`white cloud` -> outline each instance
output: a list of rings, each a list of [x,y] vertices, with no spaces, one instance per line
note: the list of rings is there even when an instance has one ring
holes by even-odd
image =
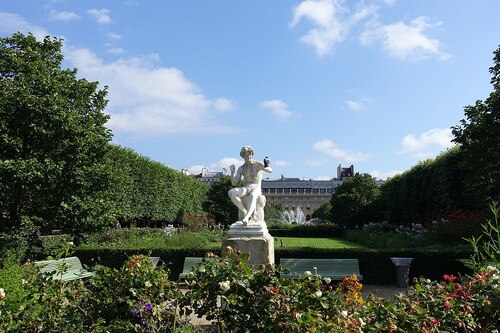
[[[231,100],[224,98],[217,98],[214,102],[214,106],[217,111],[221,112],[225,112],[230,111],[233,107],[233,103]]]
[[[335,45],[342,42],[346,37],[352,25],[374,13],[378,8],[375,6],[365,6],[358,4],[355,12],[351,16],[351,12],[344,4],[344,0],[304,0],[294,10],[294,15],[292,21],[288,24],[291,28],[295,27],[303,18],[310,20],[315,26],[300,38],[301,41],[314,47],[318,56],[329,54]]]
[[[208,99],[195,84],[187,79],[180,69],[156,66],[158,55],[121,59],[107,63],[85,48],[77,48],[67,47],[63,50],[67,60],[78,69],[81,76],[93,81],[97,80],[103,85],[109,85],[109,103],[107,111],[111,116],[108,126],[114,130],[146,136],[177,133],[223,133],[234,132],[233,128],[220,125],[215,117],[219,113],[216,109],[217,100]]]
[[[342,162],[348,162],[350,163],[355,162],[359,162],[367,160],[371,157],[369,154],[358,152],[352,152],[339,148],[333,141],[326,139],[318,141],[313,144],[313,149],[324,153],[334,158],[338,159]]]
[[[3,34],[11,34],[15,32],[21,32],[25,34],[31,33],[39,40],[43,40],[45,36],[50,34],[43,28],[32,24],[28,22],[21,16],[17,14],[10,13],[4,12],[0,12],[0,32]]]
[[[109,47],[108,49],[107,47],[107,52],[113,54],[121,54],[125,53],[125,50],[123,48],[115,47]]]
[[[122,39],[122,35],[112,32],[109,32],[106,34],[109,39],[113,41],[117,41]]]
[[[80,19],[80,16],[77,14],[73,12],[61,11],[59,12],[55,10],[51,10],[50,13],[52,18],[59,21],[67,21],[76,20]]]
[[[281,100],[277,99],[273,99],[275,100],[268,100],[264,101],[261,103],[261,107],[266,109],[271,110],[271,115],[276,118],[280,120],[284,120],[289,118],[294,115],[293,114],[292,112],[288,110],[288,107],[286,103]]]
[[[230,157],[226,157],[224,158],[223,158],[218,161],[212,163],[207,166],[203,165],[195,165],[188,168],[187,168],[190,172],[192,174],[197,174],[201,173],[202,169],[202,168],[207,167],[209,171],[214,171],[219,172],[223,170],[225,168],[229,175],[230,171],[229,166],[234,164],[236,169],[243,164],[243,160],[235,158]]]
[[[358,111],[366,109],[366,105],[363,102],[350,100],[346,100],[345,103],[348,108],[355,111]]]
[[[396,0],[382,0],[384,4],[385,4],[389,6],[393,6],[395,4]]]
[[[90,9],[86,11],[92,18],[96,20],[97,23],[102,25],[111,23],[111,17],[109,16],[110,10],[105,8],[101,9]]]
[[[362,33],[360,39],[363,45],[369,45],[377,41],[381,42],[385,50],[393,57],[401,60],[414,61],[432,58],[436,58],[440,60],[447,60],[452,56],[444,52],[440,41],[426,36],[424,32],[429,29],[441,25],[441,22],[431,23],[428,17],[422,16],[412,20],[409,25],[402,22],[386,25],[375,22],[367,26],[367,30]]]
[[[380,179],[385,180],[390,177],[392,177],[398,174],[400,174],[403,172],[399,170],[392,170],[387,172],[383,172],[378,170],[374,170],[368,173],[373,177]]]
[[[412,134],[409,134],[404,137],[398,152],[404,154],[412,154],[417,158],[427,158],[431,157],[435,154],[429,150],[436,147],[443,149],[452,147],[454,144],[450,141],[453,139],[452,134],[452,130],[449,128],[435,128],[423,133],[418,137]]]

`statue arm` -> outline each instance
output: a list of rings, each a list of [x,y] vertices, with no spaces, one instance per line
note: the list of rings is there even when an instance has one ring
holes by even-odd
[[[258,162],[259,168],[259,170],[263,170],[263,171],[268,173],[272,173],[272,168],[269,166],[265,167],[264,164],[260,163],[261,162]]]
[[[235,171],[235,166],[233,165],[230,166],[231,174],[231,182],[233,186],[237,186],[235,185],[240,181],[241,177],[241,167],[238,168],[236,172]]]

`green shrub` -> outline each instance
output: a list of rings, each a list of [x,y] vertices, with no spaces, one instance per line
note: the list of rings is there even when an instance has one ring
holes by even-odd
[[[247,256],[236,253],[229,247],[223,259],[210,254],[187,275],[186,283],[189,290],[184,297],[184,305],[190,308],[198,315],[202,315],[217,322],[221,331],[228,332],[485,332],[494,332],[500,325],[500,308],[499,269],[492,266],[470,277],[464,277],[460,284],[454,275],[443,275],[444,281],[438,282],[423,278],[416,280],[415,286],[391,299],[382,299],[372,295],[363,300],[361,292],[362,286],[355,277],[344,277],[338,285],[332,285],[330,279],[318,276],[314,269],[295,279],[278,279],[275,272],[264,267],[252,268],[246,264]]]
[[[199,231],[205,228],[211,227],[215,225],[215,219],[213,214],[209,213],[204,213],[202,214],[187,214],[182,217],[182,224],[184,228],[189,231]]]
[[[199,330],[188,324],[180,308],[176,305],[182,296],[177,284],[167,279],[167,271],[161,266],[156,268],[145,256],[132,256],[119,270],[100,266],[95,268],[94,277],[84,280],[65,282],[42,276],[35,265],[29,263],[23,266],[10,266],[6,272],[1,271],[0,277],[15,270],[17,278],[24,276],[26,280],[17,281],[18,296],[13,289],[1,289],[0,294],[0,331],[5,332],[176,332],[194,332]],[[4,283],[6,279],[1,279],[0,283]]]
[[[316,331],[320,332],[333,331],[347,331],[351,320],[342,320],[341,312],[345,311],[351,313],[356,311],[363,303],[360,292],[361,286],[356,280],[348,280],[338,287],[330,284],[328,280],[310,272],[306,275],[297,279],[278,279],[273,271],[268,271],[266,267],[252,268],[246,264],[249,255],[240,255],[229,248],[225,258],[217,258],[210,254],[201,264],[196,265],[185,281],[189,289],[185,296],[185,305],[193,310],[195,314],[217,322],[222,332],[295,332]]]
[[[80,244],[79,249],[119,249],[148,250],[170,248],[210,248],[216,245],[220,246],[222,238],[222,231],[217,228],[211,230],[204,228],[196,232],[179,229],[172,229],[168,228],[164,229],[156,228],[131,228],[129,229],[111,229],[101,233],[88,235],[85,238],[82,244]]]
[[[375,232],[357,229],[346,230],[344,237],[345,239],[352,242],[359,243],[371,248],[410,248],[423,247],[440,243],[441,240],[440,235],[437,231],[413,232],[404,231],[386,232]]]

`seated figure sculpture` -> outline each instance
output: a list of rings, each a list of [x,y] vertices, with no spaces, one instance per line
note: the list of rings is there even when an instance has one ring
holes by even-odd
[[[240,155],[246,162],[236,170],[234,165],[230,165],[231,175],[231,182],[233,186],[236,186],[243,176],[244,184],[242,187],[236,187],[228,191],[228,194],[233,203],[239,208],[239,215],[243,225],[247,225],[251,221],[264,221],[263,209],[265,205],[265,198],[262,194],[261,187],[261,183],[263,176],[263,172],[271,173],[272,169],[269,165],[269,160],[266,155],[265,163],[253,160],[254,152],[253,148],[249,146],[244,146],[241,150]]]

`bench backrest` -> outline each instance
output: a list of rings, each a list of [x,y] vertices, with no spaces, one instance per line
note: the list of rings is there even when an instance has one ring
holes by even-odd
[[[56,260],[50,260],[36,261],[35,264],[40,267],[40,271],[43,273],[47,273],[54,272],[52,276],[53,279],[67,281],[88,277],[92,275],[92,273],[85,270],[82,265],[78,257],[69,257]],[[65,271],[63,274],[61,270],[63,263]]]
[[[328,277],[339,280],[344,276],[350,276],[354,273],[360,281],[363,278],[359,271],[359,266],[358,259],[336,259],[292,258],[281,258],[280,263],[282,267],[290,270],[290,273],[280,274],[281,277],[291,277],[297,275],[304,275],[304,271],[309,271],[316,275],[315,266],[317,270],[317,274],[323,277]]]
[[[183,270],[181,274],[179,275],[179,279],[184,279],[188,273],[192,271],[193,266],[201,262],[204,259],[201,257],[186,257],[184,261]]]

